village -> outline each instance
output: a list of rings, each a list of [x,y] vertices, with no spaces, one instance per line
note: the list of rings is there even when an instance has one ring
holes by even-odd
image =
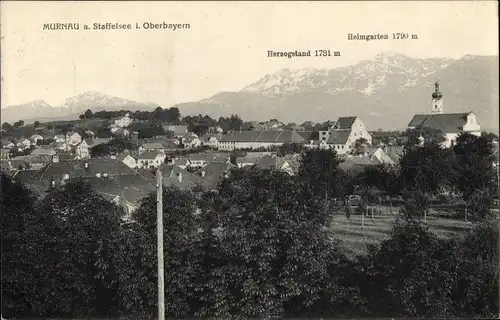
[[[48,129],[45,124],[36,123],[35,133],[28,137],[11,138],[2,136],[1,167],[13,177],[29,186],[42,197],[51,187],[59,187],[74,178],[84,178],[89,181],[96,192],[122,206],[129,215],[138,207],[142,198],[155,189],[155,171],[159,169],[162,173],[164,185],[187,189],[201,187],[207,190],[216,190],[221,179],[228,176],[233,168],[254,167],[262,169],[278,169],[294,176],[300,164],[300,151],[315,148],[334,150],[343,161],[339,166],[344,170],[362,171],[365,167],[397,164],[408,139],[404,134],[369,132],[361,116],[345,116],[316,126],[316,130],[306,131],[303,126],[287,126],[275,119],[267,122],[248,122],[246,130],[224,130],[219,126],[208,127],[205,134],[199,135],[189,130],[187,124],[161,123],[162,134],[145,138],[135,131],[129,132],[134,123],[148,121],[134,119],[128,111],[122,116],[108,120],[106,135],[101,136],[90,129],[80,127],[60,132]],[[445,113],[442,95],[436,82],[431,98],[430,114],[419,114],[408,120],[408,131],[424,128],[444,133],[443,147],[452,148],[460,133],[467,132],[477,136],[481,136],[481,128],[474,113]],[[93,152],[105,146],[112,146],[114,141],[118,141],[117,148],[109,147],[103,152]],[[417,142],[424,143],[421,130]],[[497,140],[493,139],[495,146],[498,155]]]

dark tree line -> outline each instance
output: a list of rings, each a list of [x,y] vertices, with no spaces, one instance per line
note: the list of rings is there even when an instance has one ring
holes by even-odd
[[[180,113],[178,108],[164,108],[158,107],[152,111],[144,111],[138,110],[134,112],[129,110],[108,111],[104,110],[93,113],[89,108],[85,113],[80,115],[80,119],[89,119],[94,118],[109,119],[126,116],[124,115],[129,114],[131,118],[141,121],[154,121],[174,123],[174,124],[179,123],[181,118]]]

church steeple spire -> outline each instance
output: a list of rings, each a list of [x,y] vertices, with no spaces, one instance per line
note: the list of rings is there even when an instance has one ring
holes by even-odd
[[[439,89],[439,84],[437,80],[434,85],[435,86],[435,90],[432,94],[432,114],[442,114],[443,112],[443,100],[442,98],[443,96]]]

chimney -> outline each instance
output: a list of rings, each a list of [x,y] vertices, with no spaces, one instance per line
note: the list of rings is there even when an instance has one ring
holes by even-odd
[[[205,177],[206,172],[204,170],[202,171],[201,172],[201,177]]]
[[[58,163],[59,161],[59,156],[58,155],[54,155],[52,158],[52,162],[54,163]]]
[[[182,172],[180,172],[176,175],[178,175],[178,181],[181,182],[182,182]]]

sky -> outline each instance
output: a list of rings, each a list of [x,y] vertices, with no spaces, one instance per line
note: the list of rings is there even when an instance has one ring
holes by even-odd
[[[269,74],[284,68],[333,68],[354,64],[365,59],[370,59],[382,51],[393,51],[417,58],[442,57],[459,58],[467,54],[484,55],[498,55],[498,7],[496,1],[396,2],[247,2],[31,2],[10,1],[1,3],[2,107],[20,104],[35,100],[43,100],[54,106],[62,105],[66,98],[89,91],[95,91],[140,102],[154,102],[166,107],[182,102],[197,101],[223,91],[237,91]],[[142,24],[146,22],[190,24],[190,29],[176,30],[82,30],[83,24],[108,23]],[[308,50],[327,49],[341,52],[341,57],[281,58],[267,58],[267,51],[301,51]],[[392,35],[397,32],[416,34],[419,40],[347,41],[347,33],[374,34],[379,33]],[[42,30],[45,23],[80,23],[80,30]]]

